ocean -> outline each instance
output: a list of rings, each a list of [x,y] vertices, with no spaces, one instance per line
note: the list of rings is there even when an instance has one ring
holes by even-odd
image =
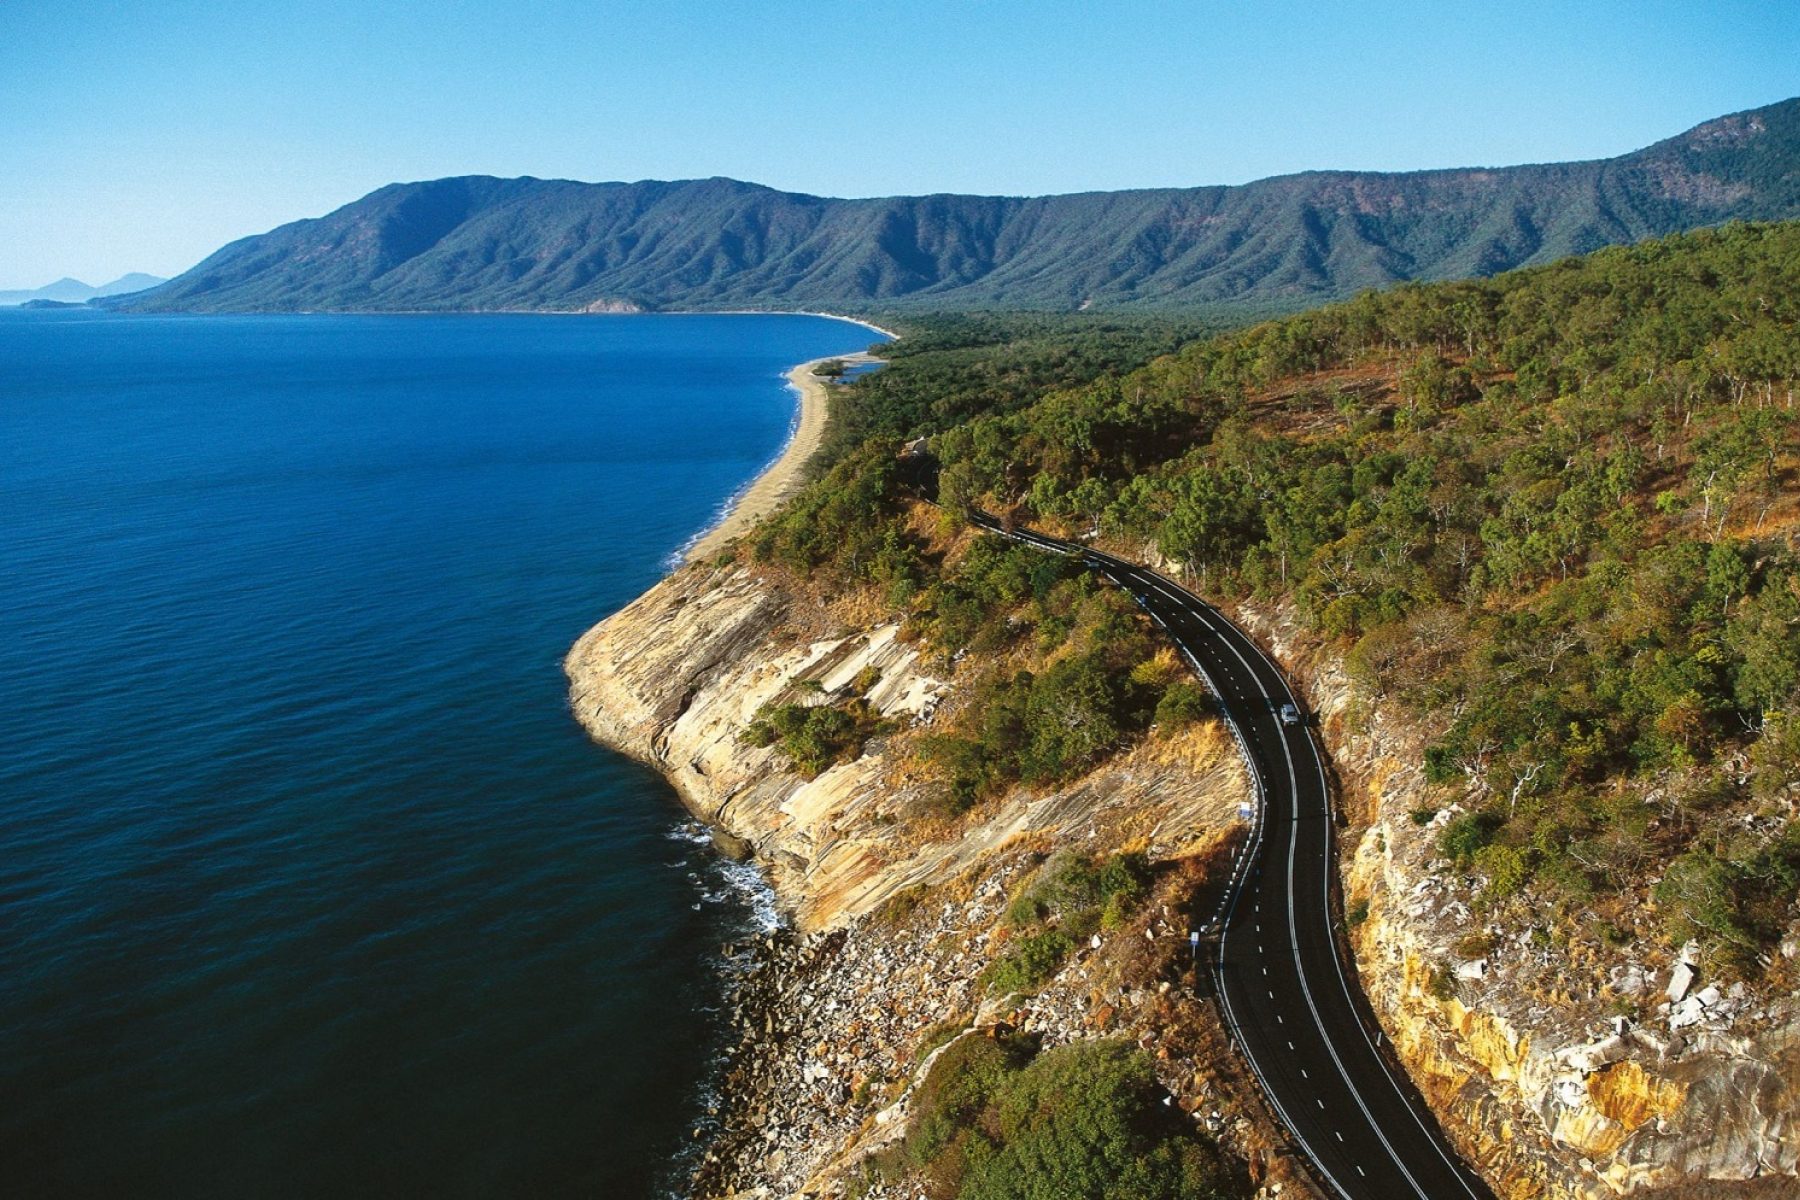
[[[714,856],[656,775],[588,742],[568,714],[560,658],[579,633],[641,592],[785,442],[795,404],[780,376],[797,361],[864,348],[878,336],[855,324],[807,316],[135,316],[0,311],[0,1123],[0,1195],[175,1197],[633,1197],[665,1194],[699,1114],[719,1031],[720,945],[752,935],[773,917],[751,874]]]

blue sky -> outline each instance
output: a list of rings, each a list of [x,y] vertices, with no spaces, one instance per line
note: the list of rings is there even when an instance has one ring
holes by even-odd
[[[608,180],[729,175],[794,190],[847,196],[936,191],[1026,193],[1234,182],[1316,167],[1400,169],[1575,159],[1620,154],[1720,114],[1800,95],[1800,5],[1789,0],[1549,3],[1163,3],[988,0],[838,3],[666,0],[659,3],[273,0],[3,0],[0,24],[0,287],[34,286],[66,273],[97,283],[132,269],[174,274],[230,239],[331,210],[387,182],[472,173]]]

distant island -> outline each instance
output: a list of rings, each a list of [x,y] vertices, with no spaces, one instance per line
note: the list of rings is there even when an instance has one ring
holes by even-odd
[[[732,180],[614,183],[468,177],[389,185],[328,215],[234,242],[159,289],[112,305],[143,311],[357,311],[755,309],[915,312],[956,310],[1207,309],[1252,316],[1300,308],[1402,281],[1482,277],[1595,249],[1733,220],[1778,220],[1800,216],[1799,99],[1720,118],[1621,158],[1576,163],[1398,173],[1317,171],[1240,185],[1102,192],[1030,198],[952,195],[830,200]]]
[[[79,305],[95,299],[122,296],[156,287],[169,281],[162,277],[141,273],[130,273],[96,288],[76,279],[65,277],[40,288],[0,291],[0,306],[22,306],[35,307]]]

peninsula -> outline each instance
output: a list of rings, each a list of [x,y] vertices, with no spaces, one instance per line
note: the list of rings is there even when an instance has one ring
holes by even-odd
[[[1333,1113],[1292,1114],[1296,1073],[1335,1059],[1260,1055],[1238,1028],[1259,984],[1233,979],[1223,1006],[1191,935],[1209,938],[1283,776],[1238,737],[1318,739],[1337,832],[1321,912],[1267,931],[1267,903],[1224,907],[1237,956],[1343,938],[1352,1008],[1367,1003],[1371,1048],[1427,1105],[1446,1142],[1432,1153],[1472,1195],[1762,1197],[1789,1194],[1800,1176],[1796,1113],[1800,739],[1789,716],[1800,697],[1794,374],[1800,223],[1710,230],[1479,281],[1397,290],[1189,344],[1142,366],[1126,333],[1000,323],[985,344],[895,354],[878,391],[851,384],[861,437],[747,537],[695,561],[583,636],[566,660],[574,714],[595,737],[662,770],[696,814],[737,837],[773,879],[794,929],[757,946],[733,1005],[731,1049],[692,1184],[696,1195],[1011,1196],[995,1180],[1063,1195],[1083,1169],[1141,1173],[1151,1196],[1371,1195],[1362,1173],[1425,1171],[1409,1154],[1382,1168],[1336,1151]],[[1292,682],[1298,728],[1231,682],[1193,677],[1188,613],[1102,583],[1090,562],[1123,581],[1185,580]],[[1063,555],[1005,542],[980,528],[981,510],[1062,535]],[[1300,1041],[1304,1012],[1257,1011],[1264,1039]]]

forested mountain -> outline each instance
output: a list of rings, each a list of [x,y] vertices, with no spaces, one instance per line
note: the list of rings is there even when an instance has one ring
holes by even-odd
[[[1800,216],[1800,99],[1718,119],[1628,156],[1582,163],[1406,173],[1312,172],[1242,185],[1015,198],[948,195],[845,200],[789,193],[731,180],[613,183],[471,177],[387,186],[323,218],[300,221],[226,246],[189,272],[128,306],[154,310],[578,310],[594,307],[894,310],[1204,307],[1254,312],[1290,309],[1395,282],[1479,276],[1730,219],[1781,219]]]

